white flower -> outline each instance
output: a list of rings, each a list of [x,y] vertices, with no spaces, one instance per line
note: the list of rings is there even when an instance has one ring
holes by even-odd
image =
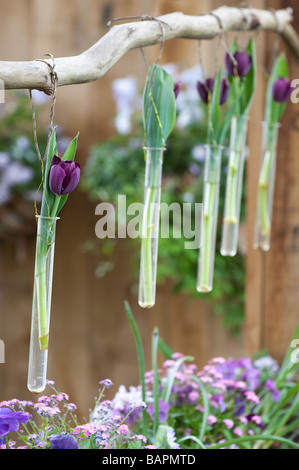
[[[142,392],[140,388],[137,388],[133,386],[130,386],[128,391],[124,385],[121,385],[118,391],[112,400],[114,408],[120,410],[124,410],[125,406],[129,406],[133,404],[140,403],[142,400]]]
[[[128,77],[116,79],[112,85],[112,90],[116,105],[117,113],[115,120],[115,125],[118,132],[122,134],[128,134],[131,130],[131,119],[132,115],[135,111],[140,110],[141,102],[141,98],[138,94],[138,91],[136,79],[134,77],[128,76]]]
[[[21,164],[17,162],[13,162],[8,166],[7,166],[3,172],[3,180],[5,180],[6,185],[10,186],[27,183],[29,181],[30,181],[33,175],[33,171],[32,169]]]
[[[35,104],[40,105],[42,105],[45,104],[48,100],[49,102],[50,96],[46,95],[43,91],[35,90],[33,88],[32,93],[32,98]]]
[[[191,153],[192,154],[192,158],[198,162],[204,162],[205,160],[206,153],[205,148],[205,146],[201,144],[194,146]]]
[[[267,355],[268,356],[261,357],[254,361],[254,366],[258,368],[259,369],[270,369],[274,372],[277,372],[279,368],[279,366],[276,360],[274,360],[271,356]]]
[[[4,168],[8,163],[9,163],[10,159],[9,153],[5,152],[0,152],[0,169]]]
[[[171,427],[167,426],[167,441],[171,449],[179,449],[180,447],[178,443],[176,442],[176,438],[174,430]]]

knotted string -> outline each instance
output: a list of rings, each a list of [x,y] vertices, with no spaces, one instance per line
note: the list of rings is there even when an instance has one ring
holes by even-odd
[[[33,90],[29,89],[29,93],[31,104],[32,110],[33,130],[33,134],[36,151],[39,159],[41,163],[41,170],[42,176],[40,184],[36,192],[34,206],[36,216],[38,215],[37,206],[37,197],[38,193],[43,186],[44,188],[44,165],[47,158],[49,147],[50,140],[54,125],[54,118],[55,106],[57,95],[57,84],[58,78],[57,74],[55,70],[55,63],[54,58],[52,54],[44,54],[52,59],[52,64],[47,61],[43,59],[35,59],[38,61],[44,62],[50,69],[50,75],[51,83],[53,88],[49,122],[48,131],[47,142],[45,152],[42,158],[38,142],[37,132],[37,128],[36,115],[34,103],[32,96],[32,91]]]

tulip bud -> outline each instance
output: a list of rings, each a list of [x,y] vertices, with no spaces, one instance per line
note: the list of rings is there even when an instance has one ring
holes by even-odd
[[[237,51],[233,54],[226,53],[225,57],[225,61],[228,72],[230,76],[234,77],[238,77],[242,78],[247,75],[250,70],[252,66],[252,56],[243,51]]]
[[[49,175],[49,185],[52,192],[58,196],[62,196],[68,194],[74,190],[79,183],[80,175],[80,164],[72,161],[64,161],[55,155],[52,160]]]
[[[287,101],[290,97],[292,93],[293,89],[291,85],[291,82],[286,78],[280,77],[274,82],[273,87],[273,97],[274,101],[279,102],[283,102]]]
[[[181,89],[181,81],[177,82],[174,85],[174,90],[175,98],[177,98],[179,93]]]
[[[214,79],[212,78],[207,78],[204,83],[199,81],[197,83],[197,90],[202,100],[207,104],[208,104],[210,98],[209,98],[212,93],[214,85]],[[220,92],[220,105],[222,105],[227,101],[229,89],[228,83],[226,79],[222,79],[221,81]]]

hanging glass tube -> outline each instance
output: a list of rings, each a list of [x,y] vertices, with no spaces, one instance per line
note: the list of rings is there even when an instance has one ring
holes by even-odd
[[[31,392],[40,393],[46,388],[46,380],[50,318],[51,307],[52,285],[56,224],[57,218],[52,218],[37,216],[37,230],[35,264],[33,296],[29,357],[27,387]]]
[[[220,182],[221,164],[223,147],[219,146],[214,146],[206,145],[206,151],[204,172],[203,207],[203,220],[202,241],[199,253],[197,284],[197,291],[205,293],[212,291],[213,287],[214,265],[216,239],[218,215],[218,209]]]
[[[160,215],[161,180],[162,176],[163,156],[164,148],[153,148],[145,147],[145,181],[144,200],[141,245],[140,271],[139,282],[139,297],[138,302],[141,307],[146,308],[150,308],[154,306],[156,293],[156,282],[157,264]]]
[[[257,206],[254,239],[254,248],[264,251],[268,251],[270,249],[270,245],[272,218],[273,203],[275,183],[277,148],[277,144],[280,125],[279,123],[274,123],[270,124],[264,121],[263,125],[262,136],[261,159],[258,186]]]
[[[235,116],[232,118],[230,138],[229,159],[227,173],[225,200],[221,245],[220,251],[223,256],[235,256],[237,252],[240,214],[243,184],[244,168],[247,146],[247,128],[248,118],[246,114],[243,116]]]

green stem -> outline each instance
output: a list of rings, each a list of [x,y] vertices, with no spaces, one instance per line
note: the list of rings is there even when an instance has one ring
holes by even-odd
[[[246,138],[245,134],[247,129],[247,116],[239,116],[236,118],[240,121],[236,123],[236,133],[234,142],[232,142],[228,168],[226,192],[227,191],[226,197],[227,199],[225,208],[227,209],[223,221],[231,223],[238,224],[239,220],[239,214],[241,191],[238,195],[239,184],[239,180],[243,175],[241,165],[243,165],[244,150],[243,145]]]
[[[56,196],[54,204],[52,209],[51,216],[53,218],[57,217],[57,212],[61,199],[61,197],[57,196]]]
[[[157,252],[159,232],[159,225],[160,201],[162,161],[162,153],[165,148],[146,149],[146,169],[145,192],[143,220],[141,247],[141,267],[140,292],[139,303],[142,307],[149,308],[153,306],[155,302],[155,278],[157,259]]]
[[[146,403],[146,397],[145,374],[145,363],[143,347],[141,337],[134,317],[129,304],[126,300],[125,303],[125,309],[134,337],[137,350],[137,355],[138,359],[139,367],[140,382],[142,390],[142,400]],[[145,436],[147,429],[147,414],[146,410],[142,410],[143,422],[143,433]]]
[[[210,281],[212,265],[213,247],[213,235],[214,225],[217,221],[214,221],[214,210],[216,195],[217,187],[217,183],[213,183],[207,182],[205,185],[205,191],[210,196],[206,197],[206,201],[207,199],[206,210],[204,207],[204,216],[203,239],[203,245],[201,251],[200,281],[200,287],[202,291],[210,291]]]
[[[54,242],[53,238],[54,236],[54,232],[53,221],[41,219],[41,228],[37,238],[36,268],[35,280],[36,284],[37,296],[38,321],[39,329],[39,337],[40,347],[43,351],[48,349],[49,330],[49,321],[48,317],[49,313],[47,310],[48,284],[47,274],[48,264],[48,259],[50,247]]]
[[[144,207],[144,231],[143,236],[141,242],[142,265],[143,293],[144,297],[143,301],[144,305],[149,307],[153,306],[154,302],[153,293],[153,263],[154,261],[152,255],[152,234],[154,227],[154,223],[155,210],[151,204],[155,204],[157,192],[157,188],[147,188],[146,195],[146,199]]]
[[[47,257],[42,256],[38,259],[37,267],[38,265],[38,270],[36,278],[37,288],[38,309],[39,327],[39,335],[40,347],[43,351],[48,349],[48,338],[49,334],[48,327],[47,302],[47,284],[46,271]]]
[[[153,332],[152,343],[152,359],[153,377],[154,383],[153,381],[154,403],[154,413],[153,432],[155,437],[157,432],[159,424],[159,378],[158,373],[157,356],[159,336],[158,328],[155,328]]]
[[[277,442],[285,443],[286,444],[293,448],[299,449],[299,445],[292,441],[288,439],[282,437],[269,435],[262,435],[258,436],[249,436],[236,438],[228,440],[220,444],[213,445],[209,448],[212,450],[220,449],[226,447],[228,447],[233,444],[245,443],[249,441],[264,441],[262,440]]]
[[[266,147],[264,153],[259,179],[258,190],[258,211],[261,237],[269,237],[271,230],[271,206],[272,202],[270,198],[272,195],[268,192],[273,188],[271,185],[271,177],[275,178],[273,174],[276,157],[277,128],[275,123],[269,123],[264,131],[266,134]]]
[[[221,148],[209,149],[211,155],[207,156],[205,172],[204,195],[204,204],[203,239],[200,254],[199,275],[197,289],[200,292],[208,292],[212,290],[212,278],[215,242],[215,235],[218,211],[218,200],[219,184],[221,160]]]

